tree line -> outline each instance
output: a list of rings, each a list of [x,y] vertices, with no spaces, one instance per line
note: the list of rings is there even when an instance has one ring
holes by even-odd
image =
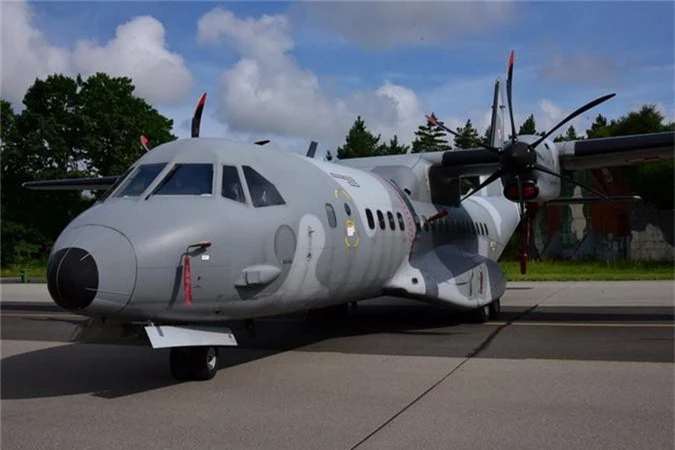
[[[121,174],[145,152],[138,139],[144,134],[154,146],[177,138],[171,133],[173,122],[135,94],[132,82],[128,77],[113,77],[99,72],[87,78],[52,75],[43,80],[37,79],[24,95],[22,111],[16,113],[9,102],[0,99],[0,155],[1,167],[0,190],[2,197],[0,216],[1,236],[0,261],[3,267],[46,258],[50,246],[67,223],[92,204],[96,198],[78,192],[62,191],[58,192],[32,191],[20,188],[23,181]],[[396,135],[387,141],[369,131],[363,119],[358,116],[346,135],[344,144],[334,150],[338,159],[473,148],[489,137],[489,128],[481,135],[469,118],[463,127],[456,128],[457,134],[451,142],[445,131],[425,123],[419,125],[410,144],[401,143]],[[641,196],[663,208],[673,208],[673,161],[669,160],[622,169]],[[585,134],[588,139],[601,137],[653,132],[675,129],[674,124],[665,124],[663,116],[652,106],[648,106],[611,121],[599,114]],[[535,118],[531,114],[519,129],[519,134],[541,134],[536,128]],[[564,135],[556,136],[555,141],[581,139],[571,125]],[[326,159],[334,159],[329,151]]]

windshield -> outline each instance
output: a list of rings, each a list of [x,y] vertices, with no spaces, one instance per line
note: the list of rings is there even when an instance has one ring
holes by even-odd
[[[139,166],[137,170],[126,180],[115,197],[136,197],[141,195],[154,180],[166,165],[166,163],[158,163],[154,164],[148,164]]]
[[[154,191],[152,195],[212,195],[213,173],[213,164],[176,164]]]

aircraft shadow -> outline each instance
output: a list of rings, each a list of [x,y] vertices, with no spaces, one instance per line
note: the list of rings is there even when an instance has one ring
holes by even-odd
[[[178,384],[171,376],[168,369],[168,349],[152,350],[144,339],[123,342],[100,340],[62,345],[28,352],[3,358],[0,367],[1,400],[28,399],[83,394],[112,399]],[[329,339],[377,333],[434,334],[445,336],[453,334],[446,329],[462,324],[456,314],[439,314],[438,308],[421,304],[401,307],[393,306],[360,307],[356,312],[330,314],[308,319],[305,313],[258,320],[255,338],[248,335],[242,323],[231,325],[241,346],[221,349],[221,369],[234,366]],[[64,326],[74,327],[73,321],[54,319],[39,321],[44,325],[61,326],[61,336],[66,335]],[[433,332],[433,328],[445,328]],[[2,337],[11,340],[11,335]]]
[[[499,326],[466,325],[468,316],[419,303],[383,305],[364,302],[356,310],[337,312],[308,319],[306,313],[256,320],[256,337],[249,336],[242,323],[231,325],[241,346],[221,349],[221,369],[253,361],[290,350],[354,352],[368,354],[434,355],[441,356],[473,357],[483,353],[511,321],[572,322],[597,323],[617,321],[673,322],[673,308],[571,308],[543,307],[534,311],[525,307],[503,308]],[[0,367],[1,399],[24,399],[86,394],[107,399],[112,399],[178,384],[171,376],[168,369],[168,350],[152,350],[143,339],[124,342],[98,340],[90,343],[74,343],[32,351],[4,358]],[[664,338],[660,335],[643,337],[651,339]],[[2,339],[13,339],[10,335]]]

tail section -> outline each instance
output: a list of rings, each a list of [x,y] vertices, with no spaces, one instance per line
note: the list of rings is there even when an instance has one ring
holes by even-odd
[[[503,148],[505,138],[504,131],[504,112],[505,106],[502,101],[501,81],[498,77],[495,83],[490,129],[487,145],[497,148]],[[492,183],[480,192],[483,196],[502,196],[502,187],[501,183]],[[487,176],[481,176],[478,183],[481,183],[487,179]]]

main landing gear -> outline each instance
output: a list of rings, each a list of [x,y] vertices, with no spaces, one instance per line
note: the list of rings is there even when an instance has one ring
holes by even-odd
[[[473,321],[475,323],[484,323],[490,320],[494,320],[498,318],[501,310],[500,300],[501,299],[497,298],[490,303],[482,306],[476,309],[471,312]]]
[[[219,360],[218,348],[212,346],[198,346],[194,347],[175,347],[170,349],[170,370],[172,375],[175,379],[180,381],[203,380],[209,380],[213,378],[218,370]]]

